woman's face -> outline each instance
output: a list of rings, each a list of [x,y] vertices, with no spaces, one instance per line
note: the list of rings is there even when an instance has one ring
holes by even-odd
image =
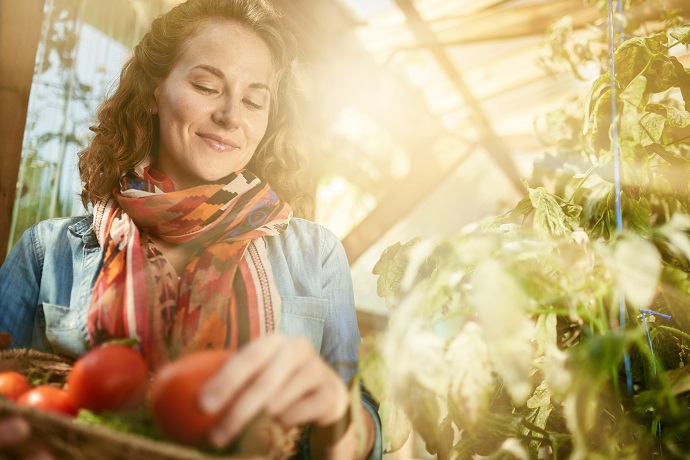
[[[153,112],[159,115],[159,146],[158,169],[170,177],[178,190],[217,180],[243,168],[248,164],[267,129],[273,71],[270,51],[265,43],[252,30],[233,22],[208,21],[201,24],[196,34],[188,39],[181,53],[168,75],[154,91]]]

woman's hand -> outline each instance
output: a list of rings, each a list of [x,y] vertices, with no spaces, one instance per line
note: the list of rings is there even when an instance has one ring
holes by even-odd
[[[20,417],[13,416],[0,419],[0,453],[10,453],[14,454],[14,458],[20,458],[24,460],[51,460],[54,458],[48,452],[37,447],[29,443],[29,439],[31,432],[31,427],[27,421]]]
[[[276,334],[252,342],[235,354],[205,386],[200,395],[201,407],[209,413],[223,413],[210,435],[211,441],[218,446],[228,445],[256,416],[262,414],[280,422],[288,428],[311,423],[316,429],[334,426],[339,420],[347,420],[349,408],[349,393],[340,378],[316,352],[307,338],[294,338]]]

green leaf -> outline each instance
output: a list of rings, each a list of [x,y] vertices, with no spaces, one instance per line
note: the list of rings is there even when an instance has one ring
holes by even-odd
[[[667,90],[677,85],[679,81],[678,75],[683,73],[683,66],[679,63],[675,57],[670,57],[661,55],[653,58],[646,72],[649,81],[648,90],[653,93],[659,93]]]
[[[614,255],[619,284],[623,290],[627,301],[636,308],[648,308],[656,293],[661,267],[661,261],[660,256],[654,245],[642,238],[634,234],[629,234],[617,242],[614,251]]]
[[[392,403],[389,399],[385,399],[380,403],[379,410],[379,414],[381,418],[383,431],[382,435],[383,439],[383,448],[384,452],[389,453],[399,450],[405,443],[409,437],[412,429],[412,425],[409,419],[400,405]]]
[[[550,313],[546,314],[542,314],[538,316],[536,324],[536,340],[538,348],[537,351],[537,356],[541,356],[550,347],[557,345],[557,333],[556,329],[557,323],[557,315],[554,313]]]
[[[468,322],[459,334],[451,341],[446,355],[449,367],[453,369],[450,382],[449,397],[459,410],[459,415],[462,421],[462,428],[475,429],[475,425],[484,411],[488,408],[490,394],[493,390],[495,383],[493,376],[493,365],[490,360],[489,351],[480,326],[475,322]]]
[[[690,69],[686,68],[684,71],[684,75],[679,76],[678,85],[681,91],[681,94],[685,103],[685,110],[690,111]]]
[[[583,107],[585,116],[583,122],[583,132],[587,133],[591,131],[593,122],[592,116],[596,111],[591,108],[599,99],[601,95],[600,93],[604,91],[609,91],[608,86],[612,80],[609,72],[596,79],[592,86],[589,95],[585,100],[584,107]]]
[[[690,123],[690,112],[683,110],[679,110],[674,107],[666,106],[667,114],[667,123],[669,127],[678,128],[682,128],[688,126]]]
[[[690,215],[679,213],[675,213],[670,220],[655,230],[656,233],[664,237],[685,257],[690,261],[690,238],[688,233],[690,232]]]
[[[398,242],[386,248],[372,270],[372,274],[379,275],[377,283],[377,293],[379,297],[387,298],[396,294],[399,288],[399,281],[404,273],[404,262],[402,265],[400,258],[396,259],[402,245]]]
[[[547,422],[550,415],[554,409],[551,399],[552,393],[545,381],[542,381],[531,396],[526,403],[527,408],[533,409],[527,419],[534,425],[546,431]],[[539,447],[541,445],[541,441],[531,441],[529,445],[532,458],[537,458]],[[525,434],[531,433],[536,436],[541,436],[541,434],[534,433],[529,428],[525,428]]]
[[[377,282],[377,296],[385,298],[388,308],[392,308],[395,303],[394,301],[400,290],[401,282],[406,270],[408,261],[407,252],[411,246],[420,240],[418,238],[410,241],[404,245],[397,243],[386,248],[372,270],[373,275],[379,275]]]
[[[486,460],[528,460],[530,459],[528,451],[524,447],[517,438],[508,438],[503,443],[498,450],[492,453]]]
[[[658,33],[648,37],[644,37],[643,40],[644,44],[650,52],[651,54],[656,55],[665,54],[667,51],[668,38],[666,33]]]
[[[647,185],[649,178],[649,158],[642,154],[645,152],[639,145],[626,140],[621,139],[619,143],[619,151],[621,178],[621,184],[623,188],[630,196],[639,197],[639,190]]]
[[[580,211],[579,206],[566,205],[561,199],[552,194],[547,192],[543,187],[529,190],[529,199],[535,211],[533,221],[533,226],[536,231],[543,235],[555,235],[568,236],[572,233],[576,218]]]
[[[542,382],[535,390],[531,397],[526,401],[526,407],[531,408],[537,408],[546,406],[551,404],[551,398],[552,394],[545,382]],[[539,426],[543,428],[543,425],[539,425]]]
[[[591,175],[585,184],[575,196],[574,200],[582,206],[582,216],[580,220],[580,225],[590,233],[590,239],[595,239],[601,237],[608,239],[615,230],[616,226],[616,220],[614,208],[615,198],[614,191],[614,184],[603,179],[597,175]]]
[[[642,140],[646,142],[648,138],[643,131],[639,123],[640,111],[630,103],[623,101],[619,110],[619,143],[627,142],[636,146],[640,144]],[[651,143],[649,140],[647,143]]]
[[[614,59],[616,74],[616,79],[623,88],[627,87],[629,83],[643,71],[651,59],[652,55],[643,38],[634,37],[621,44],[616,50],[614,54]]]
[[[670,33],[669,35],[682,44],[690,45],[690,26],[684,26],[677,29],[677,30]]]
[[[649,221],[652,210],[650,202],[644,197],[637,200],[630,197],[626,193],[622,193],[621,199],[622,201],[622,207],[623,221],[626,227],[633,230],[637,233],[643,236],[649,236],[652,232],[651,226]]]
[[[442,422],[439,428],[439,442],[435,449],[438,460],[462,460],[457,455],[454,449],[454,443],[456,436],[456,430],[453,425],[453,419],[448,415]]]
[[[531,202],[529,195],[524,196],[514,208],[506,214],[506,218],[512,219],[517,217],[526,216],[533,211],[534,208]]]
[[[655,143],[659,143],[661,139],[666,121],[666,117],[654,112],[647,112],[639,119],[639,123],[647,137],[641,140],[642,145],[645,146]]]
[[[396,395],[396,400],[400,402],[415,429],[426,443],[433,451],[438,444],[439,436],[438,427],[448,414],[447,405],[438,393],[418,384],[414,378],[410,378],[402,382],[400,394]]]
[[[423,387],[432,392],[445,395],[448,389],[449,371],[445,358],[445,345],[432,328],[430,321],[418,313],[418,307],[421,299],[424,295],[424,289],[416,289],[409,293],[390,316],[388,333],[382,347],[383,359],[387,367],[387,378],[394,382],[396,388],[404,381],[413,377],[416,385]]]
[[[673,394],[679,394],[686,393],[690,392],[690,367],[682,367],[684,368],[673,369],[665,371],[666,376],[671,384],[672,385],[671,392]]]
[[[590,130],[584,132],[591,148],[596,152],[600,150],[610,150],[610,139],[612,107],[611,106],[611,92],[609,88],[599,97],[594,105],[591,120]]]
[[[374,398],[378,401],[383,401],[389,397],[389,379],[387,378],[386,363],[384,362],[379,343],[382,339],[378,336],[368,336],[362,338],[359,349],[359,374],[362,380]]]
[[[637,75],[630,83],[620,94],[620,99],[631,104],[633,106],[637,108],[641,108],[646,104],[647,100],[646,90],[647,86],[647,78],[642,75]]]
[[[690,331],[690,282],[688,279],[688,274],[681,270],[670,266],[664,266],[662,271],[660,288],[661,294],[665,307],[672,317],[674,321],[682,331]]]
[[[635,342],[641,331],[637,330],[625,330],[617,329],[601,335],[592,335],[576,347],[569,348],[566,352],[569,357],[568,367],[572,370],[572,374],[582,381],[573,383],[575,388],[583,388],[582,382],[586,383],[586,389],[594,394],[600,391],[602,385],[606,384],[610,376],[618,372],[623,361],[624,355]]]
[[[516,280],[498,261],[488,258],[476,267],[472,277],[473,289],[470,296],[470,300],[478,315],[478,319],[484,331],[492,360],[507,389],[515,401],[524,402],[532,391],[529,377],[533,355],[532,338],[534,334],[534,326],[525,313],[528,301],[528,297]]]
[[[162,440],[167,440],[167,437],[156,428],[146,407],[143,407],[135,411],[129,412],[103,412],[97,413],[84,409],[80,409],[74,422],[89,425],[99,425],[106,426],[114,430],[126,433],[137,434],[148,438]]]

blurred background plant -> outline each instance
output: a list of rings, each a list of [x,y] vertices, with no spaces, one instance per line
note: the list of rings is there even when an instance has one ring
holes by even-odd
[[[690,72],[673,55],[674,48],[690,45],[690,26],[674,11],[663,11],[653,20],[639,21],[641,11],[659,2],[620,1],[615,14],[573,35],[566,17],[552,27],[545,39],[541,62],[551,71],[567,69],[584,79],[593,74],[590,92],[538,120],[537,127],[550,150],[536,164],[524,197],[509,213],[470,225],[454,236],[433,240],[418,239],[386,248],[372,272],[378,276],[378,293],[390,307],[388,329],[362,342],[361,378],[381,402],[387,452],[398,450],[414,430],[425,442],[427,451],[441,459],[494,458],[648,459],[657,456],[683,459],[690,448],[690,375],[687,369],[690,322],[690,225],[688,193],[690,171]],[[613,78],[607,45],[607,27],[617,30]],[[616,208],[616,175],[620,185],[620,218]],[[606,17],[607,1],[597,1],[602,13]],[[614,170],[619,155],[620,175]]]

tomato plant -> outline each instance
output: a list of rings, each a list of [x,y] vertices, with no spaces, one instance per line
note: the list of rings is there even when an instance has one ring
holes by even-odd
[[[73,416],[77,415],[77,410],[66,391],[49,385],[40,385],[24,393],[17,401],[18,404],[33,407],[44,411]]]
[[[210,377],[218,371],[232,354],[226,350],[205,350],[186,355],[162,367],[155,376],[151,388],[149,403],[149,408],[151,415],[159,429],[175,440],[191,444],[202,445],[207,444],[207,434],[218,416],[204,413],[199,406],[198,401],[200,390]]]
[[[107,344],[92,350],[75,362],[67,378],[67,391],[76,407],[88,409],[95,412],[131,410],[135,409],[144,403],[148,387],[149,378],[148,367],[144,359],[138,352],[127,346],[116,344]]]
[[[5,397],[11,400],[16,401],[20,396],[32,387],[26,377],[20,373],[15,371],[0,372],[0,395]]]

